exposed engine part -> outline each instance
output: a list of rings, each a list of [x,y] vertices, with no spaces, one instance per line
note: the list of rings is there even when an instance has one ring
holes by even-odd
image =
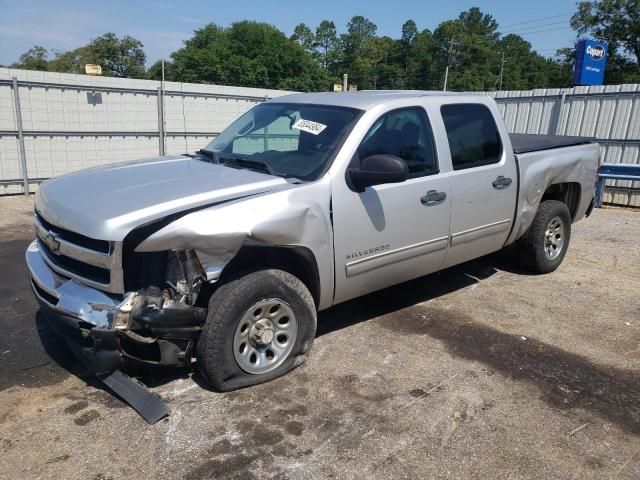
[[[116,329],[122,330],[128,328],[129,324],[130,313],[134,306],[136,302],[138,296],[138,292],[131,292],[126,295],[122,303],[117,307],[116,313],[111,326]]]
[[[194,250],[189,249],[185,250],[173,250],[169,252],[167,260],[165,279],[166,283],[175,291],[176,295],[173,299],[178,302],[193,305],[196,301],[200,288],[206,277],[204,270]]]
[[[149,287],[137,292],[134,305],[130,312],[130,328],[143,327],[150,330],[161,329],[176,327],[186,327],[203,325],[206,319],[207,310],[202,308],[196,307],[171,299],[166,299],[159,287]]]

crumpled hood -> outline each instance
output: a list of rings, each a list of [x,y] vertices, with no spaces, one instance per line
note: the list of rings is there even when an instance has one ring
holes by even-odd
[[[35,199],[36,209],[51,223],[92,238],[103,240],[120,241],[134,228],[170,214],[201,206],[234,199],[245,196],[293,187],[282,178],[247,170],[241,170],[214,164],[184,156],[174,156],[122,163],[75,172],[43,183]]]

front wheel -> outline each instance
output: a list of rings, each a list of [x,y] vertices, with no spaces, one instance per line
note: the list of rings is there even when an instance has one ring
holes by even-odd
[[[541,203],[530,227],[518,242],[518,248],[520,259],[525,267],[537,273],[548,273],[557,269],[562,262],[568,248],[571,234],[571,217],[567,206],[562,202],[554,200],[546,200]]]
[[[316,312],[313,299],[308,289],[297,277],[280,270],[270,269],[255,272],[242,276],[220,287],[210,298],[207,321],[196,348],[197,364],[206,381],[217,391],[229,391],[265,382],[288,372],[304,361],[313,342],[316,330]]]

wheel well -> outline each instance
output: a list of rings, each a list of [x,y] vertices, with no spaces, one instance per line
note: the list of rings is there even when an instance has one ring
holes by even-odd
[[[548,186],[542,197],[541,202],[547,200],[555,200],[560,201],[566,204],[573,220],[576,216],[580,200],[581,190],[580,183],[568,182],[566,183],[558,183]]]
[[[218,281],[213,285],[214,289],[223,284],[235,275],[259,269],[274,268],[285,271],[295,276],[302,281],[309,290],[317,307],[320,300],[320,282],[317,264],[313,253],[305,247],[245,246],[243,246],[232,260],[225,267]]]

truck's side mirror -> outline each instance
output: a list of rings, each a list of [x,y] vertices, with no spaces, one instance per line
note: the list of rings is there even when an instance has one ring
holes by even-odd
[[[380,154],[367,157],[363,159],[359,168],[351,168],[346,171],[356,192],[363,192],[366,187],[380,184],[404,182],[408,177],[408,167],[405,161],[396,156],[387,154]]]

